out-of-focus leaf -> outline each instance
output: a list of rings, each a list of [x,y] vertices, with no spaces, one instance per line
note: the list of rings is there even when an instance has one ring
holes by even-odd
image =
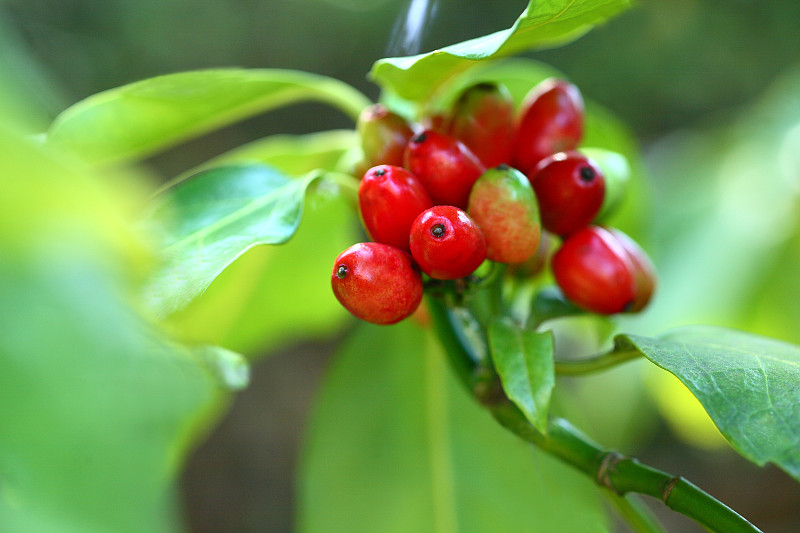
[[[162,194],[152,207],[144,223],[147,228],[153,230],[160,239],[164,263],[153,275],[146,289],[147,305],[159,316],[165,316],[181,308],[200,293],[232,262],[251,247],[260,244],[280,244],[291,238],[300,223],[307,187],[318,178],[318,174],[292,180],[272,167],[242,164],[206,170]]]
[[[170,74],[144,80],[93,95],[67,109],[57,117],[48,132],[48,142],[70,149],[90,162],[104,163],[141,158],[178,143],[268,110],[306,100],[320,101],[336,106],[354,119],[369,102],[361,93],[343,82],[327,77],[298,71],[271,69],[216,69]]]
[[[653,362],[677,376],[699,400],[722,433],[740,454],[759,465],[772,462],[800,481],[800,350],[798,346],[738,331],[713,327],[688,327],[677,330],[659,339],[629,335],[616,337],[616,346],[621,349],[634,347]]]
[[[489,330],[489,339],[492,360],[499,376],[504,390],[509,399],[516,404],[534,426],[542,433],[546,433],[550,397],[555,382],[553,354],[554,349],[552,333],[527,330],[518,326],[508,319],[498,318],[491,323]]]
[[[382,59],[374,63],[370,76],[383,88],[407,100],[419,102],[436,95],[456,76],[480,60],[508,56],[527,50],[540,49],[564,44],[579,37],[598,24],[630,6],[630,0],[532,0],[511,28],[453,45],[428,53],[413,56]]]
[[[173,507],[175,478],[187,452],[224,406],[227,395],[195,351],[171,343],[132,310],[130,289],[138,273],[131,260],[139,256],[137,244],[119,216],[128,209],[120,179],[116,196],[102,184],[109,183],[71,161],[0,129],[0,208],[0,479],[0,528],[7,531],[126,532],[179,530],[177,512]]]
[[[392,327],[362,326],[340,353],[319,398],[306,444],[300,485],[300,531],[506,531],[600,532],[609,527],[591,481],[506,432],[458,387],[439,350],[426,333],[408,321]]]

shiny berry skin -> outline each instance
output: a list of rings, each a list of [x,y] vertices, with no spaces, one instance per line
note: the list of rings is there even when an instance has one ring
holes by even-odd
[[[510,164],[514,145],[514,136],[515,114],[514,101],[505,86],[489,83],[481,83],[468,88],[460,97],[453,108],[449,133],[465,144],[481,161],[488,169],[503,164]]]
[[[561,236],[566,236],[590,224],[598,214],[603,203],[605,191],[605,178],[597,163],[575,151],[557,153],[542,160],[530,174],[529,178],[537,197],[541,211],[542,224],[545,229]]]
[[[539,161],[557,152],[575,149],[583,136],[584,109],[583,100],[577,87],[565,81],[556,79],[548,79],[535,86],[524,99],[515,135],[514,166],[527,174],[536,166]]]
[[[557,283],[567,298],[580,307],[589,311],[602,314],[612,314],[631,310],[636,297],[635,290],[634,267],[625,250],[614,235],[606,229],[598,226],[588,226],[569,236],[552,258],[551,265]]]
[[[462,143],[453,137],[430,130],[424,132],[412,138],[408,144],[405,155],[405,167],[418,177],[430,195],[435,205],[450,205],[465,209],[472,186],[485,169],[479,159]]]
[[[631,238],[621,231],[614,228],[607,228],[617,240],[626,252],[634,268],[635,298],[630,311],[633,312],[638,312],[645,308],[650,300],[657,284],[656,279],[655,267],[646,252]]]
[[[360,184],[358,194],[360,211],[363,224],[372,240],[397,247],[409,251],[409,234],[412,223],[421,212],[433,206],[433,202],[419,180],[407,170],[401,167],[386,165],[379,165],[366,172]]]
[[[487,243],[487,259],[503,263],[519,263],[525,261],[535,254],[540,242],[541,230],[537,201],[528,179],[520,172],[506,165],[502,165],[488,170],[476,182],[471,192],[467,211],[482,231]]]
[[[475,222],[462,210],[452,206],[435,206],[421,213],[412,225],[410,237],[411,252],[414,259],[423,271],[433,278],[444,280],[461,278],[473,273],[486,257],[486,243],[483,235]]]
[[[382,104],[374,104],[364,108],[357,121],[356,128],[360,136],[362,149],[364,154],[364,164],[367,168],[382,164],[402,166],[405,149],[409,139],[413,136],[413,132],[407,121],[399,115],[391,111]]]
[[[412,314],[420,304],[423,292],[421,274],[414,266],[410,254],[390,245],[379,243],[370,242],[355,244],[340,254],[334,263],[331,278],[331,283],[334,294],[340,303],[357,318],[376,324],[393,324]]]

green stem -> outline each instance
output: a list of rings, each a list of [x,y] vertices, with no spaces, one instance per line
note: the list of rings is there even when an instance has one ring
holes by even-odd
[[[579,375],[602,371],[633,359],[640,357],[641,353],[637,350],[628,350],[618,351],[612,350],[604,354],[581,360],[555,361],[555,373],[562,375]]]
[[[734,511],[693,484],[679,476],[674,476],[641,463],[635,459],[597,445],[566,421],[558,418],[551,419],[546,436],[537,431],[512,402],[494,387],[492,395],[478,393],[487,388],[478,386],[489,381],[479,373],[473,357],[463,339],[453,330],[454,324],[446,307],[440,300],[431,298],[429,302],[429,309],[437,332],[450,362],[464,386],[484,404],[499,423],[518,436],[579,470],[591,478],[599,485],[613,491],[620,496],[630,493],[644,494],[660,499],[671,509],[693,519],[709,530],[723,533],[756,532],[761,531]]]
[[[633,531],[637,533],[665,533],[664,527],[652,513],[650,509],[634,494],[629,494],[625,496],[621,496],[611,490],[606,490],[604,493],[610,503]]]

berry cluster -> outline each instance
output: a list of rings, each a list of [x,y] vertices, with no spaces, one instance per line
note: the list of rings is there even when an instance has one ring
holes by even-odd
[[[648,302],[655,286],[655,273],[649,258],[634,241],[616,229],[592,225],[602,206],[605,193],[605,177],[597,164],[576,150],[583,134],[584,110],[582,97],[574,84],[551,78],[531,89],[517,114],[512,98],[504,85],[483,83],[465,90],[448,114],[426,118],[421,125],[413,125],[379,103],[364,110],[357,124],[364,156],[359,172],[363,174],[358,193],[361,219],[372,242],[359,243],[345,250],[335,261],[331,278],[333,291],[343,306],[360,319],[379,324],[392,324],[414,313],[423,295],[423,273],[433,279],[450,280],[468,277],[486,260],[513,265],[515,271],[533,274],[542,268],[558,235],[564,241],[551,259],[553,276],[567,298],[587,311],[605,314],[640,311]]]

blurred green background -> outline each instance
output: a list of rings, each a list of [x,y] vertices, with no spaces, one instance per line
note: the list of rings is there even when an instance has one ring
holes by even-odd
[[[624,329],[654,334],[679,324],[710,323],[742,328],[800,343],[800,101],[800,3],[793,0],[759,2],[744,0],[670,0],[644,3],[566,47],[529,55],[561,70],[580,87],[586,98],[601,104],[627,123],[642,146],[649,194],[630,200],[650,203],[651,219],[626,223],[652,253],[661,273],[661,290],[648,314],[624,324]],[[376,58],[429,50],[510,26],[527,2],[458,1],[330,0],[191,2],[178,0],[90,1],[6,0],[0,3],[0,93],[20,95],[33,104],[26,114],[32,131],[43,130],[54,116],[70,104],[96,92],[147,77],[182,70],[223,66],[294,68],[327,75],[349,82],[375,99],[379,93],[364,76]],[[240,394],[230,414],[191,459],[182,485],[186,515],[193,531],[289,531],[293,523],[293,471],[309,405],[338,336],[284,342],[273,356],[255,364],[251,388]],[[675,401],[671,382],[637,364],[580,384],[566,381],[563,387],[588,402],[610,385],[620,392],[586,419],[587,430],[606,444],[619,445],[666,470],[685,475],[769,531],[787,531],[798,525],[800,489],[776,468],[758,469],[715,443],[713,432],[700,416],[696,425],[661,423],[653,415],[659,409],[670,420],[695,420],[693,404]],[[301,133],[352,126],[343,114],[320,105],[306,104],[276,111],[224,129],[149,159],[145,168],[160,181],[238,145],[274,133]],[[678,530],[692,531],[691,525],[664,512]],[[421,13],[421,25],[409,25],[410,13]]]

